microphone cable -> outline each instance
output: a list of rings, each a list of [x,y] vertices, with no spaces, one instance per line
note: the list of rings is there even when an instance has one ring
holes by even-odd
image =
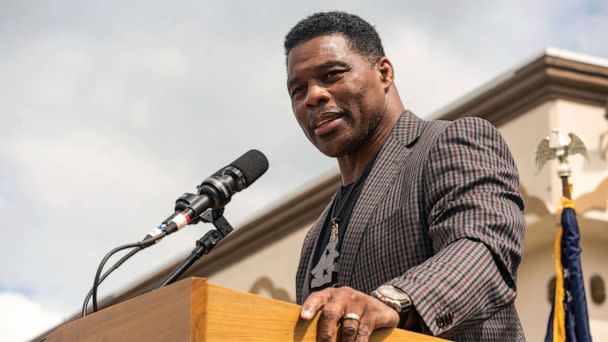
[[[140,251],[154,244],[159,240],[166,236],[167,232],[162,232],[154,237],[150,237],[139,242],[123,245],[115,248],[106,254],[99,265],[95,276],[93,286],[87,295],[84,301],[82,311],[82,317],[85,317],[87,312],[88,303],[92,296],[93,306],[93,312],[97,311],[98,307],[97,298],[97,292],[99,284],[131,257]],[[109,258],[118,252],[130,248],[135,248],[118,261],[107,271],[101,276],[103,269]]]

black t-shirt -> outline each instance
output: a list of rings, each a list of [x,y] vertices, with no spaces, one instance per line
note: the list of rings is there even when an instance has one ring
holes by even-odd
[[[341,186],[327,215],[324,221],[317,244],[314,250],[309,287],[311,292],[334,286],[337,282],[340,259],[339,255],[343,239],[349,223],[350,217],[363,187],[365,180],[371,171],[375,161],[375,157],[367,166],[362,175],[354,182],[345,186]],[[333,243],[331,241],[332,213],[338,220],[339,228],[337,238]]]

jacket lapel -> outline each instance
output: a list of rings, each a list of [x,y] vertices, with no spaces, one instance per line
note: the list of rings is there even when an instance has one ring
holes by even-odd
[[[380,202],[387,192],[388,187],[395,183],[394,179],[397,175],[401,165],[410,152],[410,148],[419,137],[420,120],[407,110],[401,117],[379,153],[372,170],[366,181],[352,213],[340,252],[340,263],[338,277],[338,286],[350,285],[355,263],[359,253],[359,249],[364,236],[370,219],[376,211]]]
[[[296,299],[297,303],[301,303],[308,297],[309,293],[310,276],[312,265],[312,260],[314,249],[318,242],[319,236],[324,222],[335,196],[335,193],[325,208],[308,234],[303,246],[305,253],[299,263],[307,263],[303,276],[297,276],[297,279],[302,279],[302,283],[296,285],[300,290],[299,295]]]

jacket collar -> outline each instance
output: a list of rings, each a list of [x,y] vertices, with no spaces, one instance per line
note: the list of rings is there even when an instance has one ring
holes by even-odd
[[[409,110],[406,110],[401,116],[393,129],[391,135],[404,146],[409,148],[417,141],[420,136],[422,127],[421,126],[422,120],[415,115]]]

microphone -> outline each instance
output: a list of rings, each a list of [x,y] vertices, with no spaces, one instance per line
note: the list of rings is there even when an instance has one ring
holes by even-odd
[[[199,195],[208,195],[212,203],[212,208],[219,209],[225,206],[231,199],[232,195],[246,188],[254,182],[268,170],[268,161],[264,154],[257,150],[250,150],[221,170],[221,175],[219,171],[212,176],[206,179],[197,187]]]
[[[200,220],[200,216],[208,209],[221,209],[229,202],[234,194],[243,190],[252,184],[267,171],[269,165],[267,159],[263,153],[257,150],[253,149],[244,154],[229,165],[219,170],[211,176],[206,179],[197,187],[198,191],[198,196],[190,194],[184,194],[176,203],[176,212],[167,218],[163,223],[148,234],[144,240],[150,237],[154,237],[164,232],[168,235],[184,227],[189,224],[197,224]]]
[[[93,296],[93,311],[97,311],[97,287],[111,273],[132,256],[142,250],[158,242],[166,236],[190,224],[195,224],[202,220],[213,223],[220,233],[210,231],[197,242],[197,247],[188,260],[172,273],[160,286],[163,286],[173,281],[194,262],[202,255],[209,252],[222,238],[230,232],[232,228],[221,214],[213,213],[218,209],[222,209],[231,199],[234,194],[248,187],[267,171],[269,165],[266,157],[259,151],[254,149],[247,152],[227,166],[221,169],[206,179],[197,187],[198,195],[187,193],[180,197],[176,202],[176,212],[163,221],[161,225],[153,230],[140,242],[117,247],[106,255],[97,269],[92,288],[87,295],[83,304],[82,317],[86,315],[89,298]],[[106,262],[113,254],[128,248],[135,248],[122,258],[109,270],[101,277],[101,273]],[[210,213],[210,218],[205,216],[206,209],[215,209]]]

